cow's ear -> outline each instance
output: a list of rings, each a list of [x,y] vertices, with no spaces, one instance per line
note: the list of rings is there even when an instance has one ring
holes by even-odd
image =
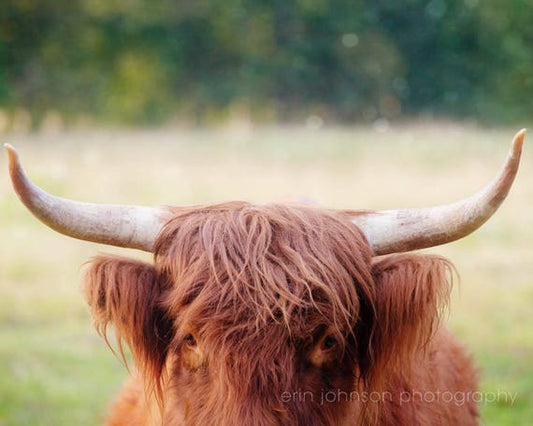
[[[372,373],[379,375],[377,369],[382,372],[398,367],[395,371],[405,371],[416,361],[413,357],[423,354],[438,325],[442,313],[448,302],[454,273],[453,267],[446,259],[437,256],[405,254],[383,257],[373,264],[372,272],[376,288],[374,304],[375,316],[369,343]]]
[[[109,324],[113,324],[120,353],[124,358],[123,341],[131,348],[136,366],[153,378],[159,378],[165,361],[172,332],[171,323],[160,304],[163,289],[158,282],[156,272],[153,266],[149,264],[125,258],[113,256],[97,256],[90,261],[86,270],[84,285],[85,293],[98,332],[107,339],[106,329]]]

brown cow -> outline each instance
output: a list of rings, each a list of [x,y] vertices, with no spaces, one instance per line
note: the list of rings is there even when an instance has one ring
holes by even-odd
[[[463,347],[439,323],[439,316],[450,294],[452,267],[443,257],[414,254],[392,254],[447,243],[469,234],[489,218],[505,198],[516,174],[524,135],[522,130],[515,138],[507,161],[498,178],[477,194],[458,203],[425,209],[385,211],[335,211],[306,206],[277,204],[257,206],[241,202],[185,208],[96,205],[56,198],[35,187],[25,176],[14,150],[8,145],[12,181],[21,200],[40,220],[61,233],[86,240],[154,252],[153,264],[112,256],[101,256],[90,261],[84,288],[98,331],[105,336],[107,324],[113,323],[121,350],[123,341],[132,349],[136,371],[115,402],[107,422],[111,425],[335,425],[339,424],[416,425],[470,425],[478,423],[478,411],[471,394],[476,390],[476,372]]]

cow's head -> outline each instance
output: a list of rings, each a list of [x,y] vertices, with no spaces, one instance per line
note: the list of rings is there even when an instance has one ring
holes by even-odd
[[[520,132],[514,139],[509,158],[497,179],[476,195],[458,203],[425,209],[377,212],[369,211],[334,211],[305,206],[234,203],[188,208],[156,208],[78,203],[56,198],[37,188],[26,178],[13,149],[9,147],[11,179],[22,201],[39,219],[58,231],[77,238],[119,246],[144,249],[154,253],[153,265],[114,256],[97,257],[88,266],[85,290],[98,329],[105,334],[106,325],[113,323],[118,339],[131,347],[137,367],[148,389],[152,390],[167,412],[176,412],[193,424],[337,424],[346,413],[349,404],[360,403],[360,410],[368,409],[359,397],[362,392],[381,389],[387,379],[387,371],[417,354],[431,336],[449,289],[449,264],[434,256],[395,255],[377,259],[373,256],[406,251],[441,244],[465,236],[486,221],[503,201],[516,175],[524,132]]]

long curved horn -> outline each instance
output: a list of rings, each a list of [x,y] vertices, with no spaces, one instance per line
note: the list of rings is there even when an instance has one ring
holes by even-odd
[[[490,218],[498,208],[506,197],[517,173],[526,130],[522,129],[515,135],[506,161],[498,176],[482,190],[470,197],[452,204],[418,209],[412,209],[377,211],[354,211],[352,221],[363,230],[376,255],[381,255],[398,252],[402,252],[431,247],[447,243],[464,237],[478,228]]]
[[[79,239],[121,247],[134,248],[152,252],[155,240],[165,222],[167,212],[162,208],[134,206],[96,204],[73,201],[53,196],[45,192],[33,184],[27,177],[20,163],[17,152],[11,145],[5,144],[9,159],[9,170],[14,189],[22,202],[38,219],[51,228],[63,234]]]

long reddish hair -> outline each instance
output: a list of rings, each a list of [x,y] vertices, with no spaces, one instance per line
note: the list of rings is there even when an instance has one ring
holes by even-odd
[[[316,401],[282,401],[280,394],[301,389],[316,392],[331,388],[353,391],[386,389],[392,371],[402,371],[407,375],[432,337],[450,290],[451,267],[446,260],[435,256],[407,254],[373,259],[370,247],[361,231],[350,222],[348,212],[332,211],[305,206],[273,205],[258,206],[237,202],[176,210],[156,241],[153,265],[119,257],[101,256],[92,260],[86,273],[85,290],[98,330],[105,336],[107,324],[113,323],[120,349],[123,341],[131,347],[135,362],[148,390],[153,390],[171,418],[173,400],[193,424],[258,424],[273,423],[300,424],[335,424],[347,413],[348,403],[340,401],[322,406]],[[202,377],[184,369],[182,352],[184,339],[192,331],[206,352]],[[309,364],[308,355],[325,332],[335,337],[335,351],[319,353],[324,361],[319,367]],[[362,403],[360,420],[368,424],[387,414],[383,406]],[[216,365],[216,378],[209,369]]]

